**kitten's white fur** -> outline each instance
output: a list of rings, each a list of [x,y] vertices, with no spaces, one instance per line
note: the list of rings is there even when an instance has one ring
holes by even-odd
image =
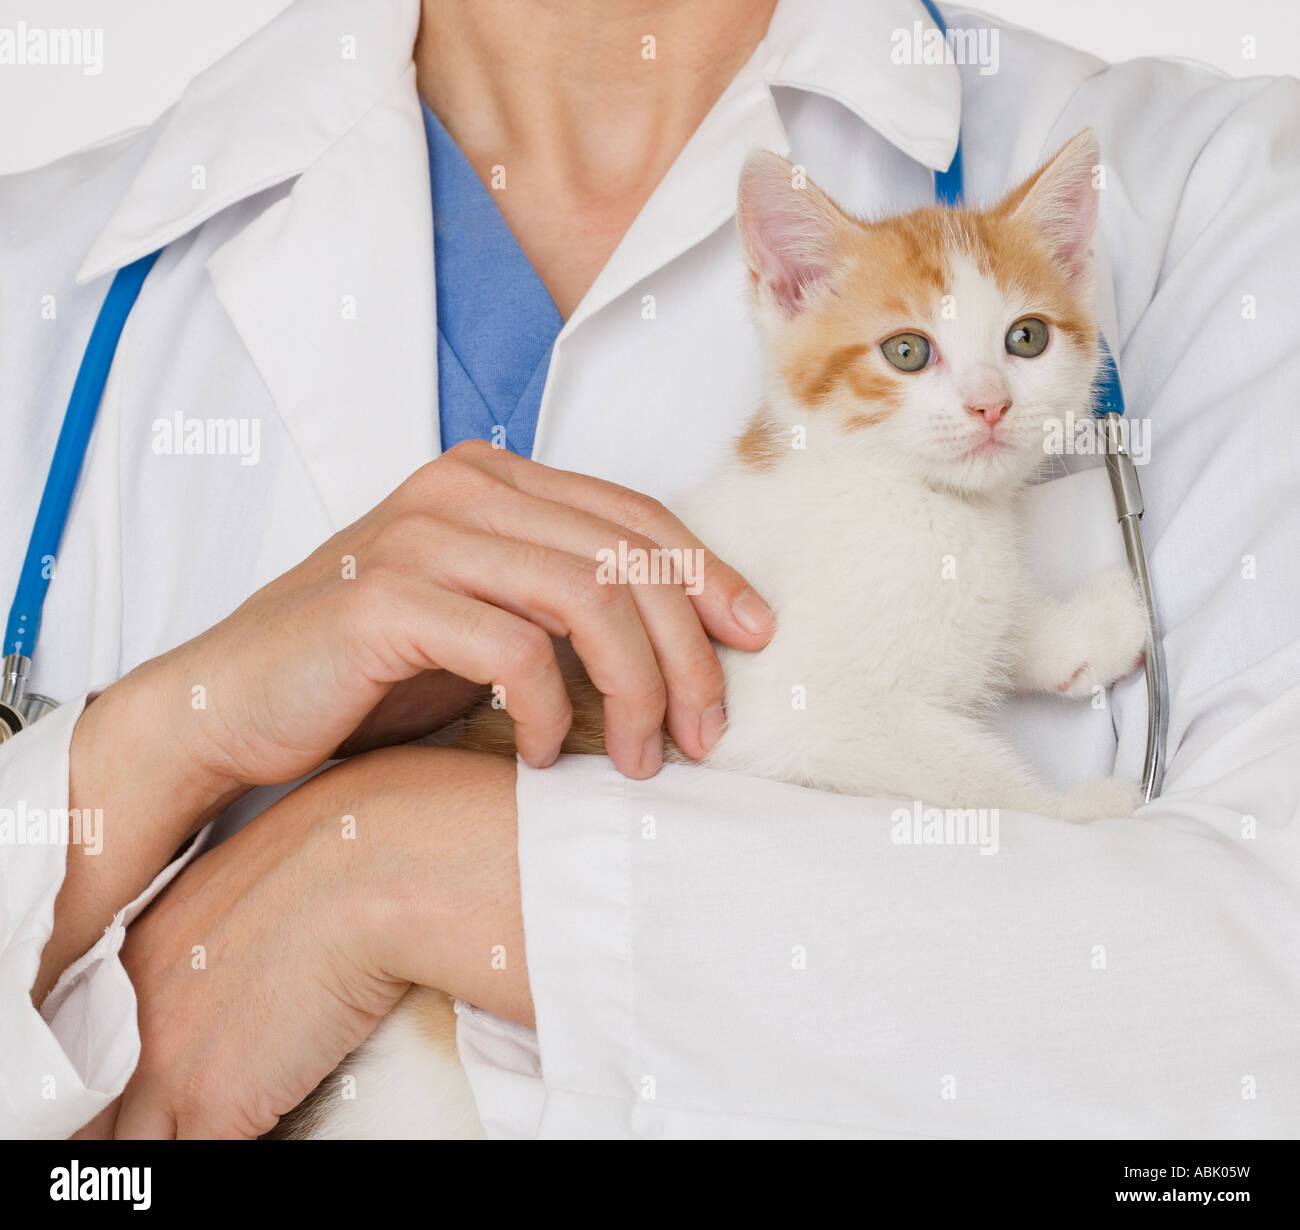
[[[729,725],[707,762],[713,767],[854,794],[956,807],[997,807],[1074,820],[1130,815],[1140,799],[1135,785],[1108,779],[1061,792],[1042,784],[983,719],[1013,687],[1085,697],[1133,668],[1144,644],[1145,618],[1126,570],[1099,575],[1064,602],[1036,593],[1022,563],[1021,497],[1025,484],[1045,462],[1042,424],[1071,410],[1084,414],[1095,364],[1089,352],[1064,340],[1035,360],[1008,355],[1003,341],[1010,323],[1035,310],[1032,286],[1007,292],[958,249],[948,254],[947,281],[959,312],[906,323],[927,333],[945,361],[907,381],[904,404],[868,430],[844,430],[855,394],[842,386],[811,410],[793,394],[774,360],[768,374],[766,412],[774,447],[762,465],[737,456],[675,510],[700,538],[743,573],[780,613],[777,633],[761,654],[722,649]],[[317,1103],[314,1135],[322,1138],[481,1135],[450,1039],[434,1048],[410,1000],[395,1010],[351,1061],[358,1097]],[[843,221],[821,194],[771,196],[791,171],[779,158],[759,155],[742,180],[741,231],[756,279],[758,320],[772,361],[787,323],[832,272],[835,231]],[[1081,287],[1091,278],[1090,240],[1096,204],[1080,193],[1097,155],[1091,134],[1080,134],[1054,161],[1024,202]],[[998,428],[1002,447],[971,456],[988,431],[970,407],[991,392],[1013,406]]]
[[[775,378],[769,379],[767,407],[782,451],[770,469],[756,469],[738,458],[674,510],[721,557],[735,564],[779,612],[778,631],[761,655],[721,648],[727,680],[728,728],[707,762],[715,767],[848,793],[963,807],[999,807],[1077,820],[1132,814],[1139,792],[1129,783],[1104,780],[1057,793],[1044,786],[982,719],[1013,688],[1085,696],[1133,669],[1145,639],[1145,618],[1126,569],[1096,577],[1065,602],[1037,593],[1023,567],[1021,509],[1023,484],[1044,461],[1042,423],[1080,406],[1079,388],[1088,388],[1092,366],[1079,354],[1003,366],[1014,410],[1006,423],[1007,451],[980,464],[961,460],[970,416],[962,407],[962,388],[998,359],[1006,324],[1032,309],[1032,301],[1012,302],[968,259],[958,257],[951,272],[958,319],[925,321],[926,330],[947,356],[949,389],[931,387],[868,432],[844,433],[824,406],[811,413]]]
[[[380,1023],[366,1041],[312,1096],[309,1116],[289,1134],[297,1139],[475,1139],[484,1136],[470,1084],[457,1056],[455,1016],[447,996],[430,988],[414,987]]]

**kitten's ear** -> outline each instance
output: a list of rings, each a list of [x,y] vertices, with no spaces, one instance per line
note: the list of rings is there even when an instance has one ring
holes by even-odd
[[[751,154],[742,168],[739,186],[737,217],[742,246],[760,295],[769,294],[783,311],[792,316],[806,305],[808,293],[835,269],[842,244],[854,225],[821,190],[787,161],[774,153],[762,151]]]
[[[1026,221],[1042,234],[1077,294],[1091,292],[1094,280],[1092,241],[1098,214],[1098,191],[1093,181],[1100,157],[1098,141],[1092,128],[1083,128],[1052,159],[1008,196],[1000,207],[1012,216]]]

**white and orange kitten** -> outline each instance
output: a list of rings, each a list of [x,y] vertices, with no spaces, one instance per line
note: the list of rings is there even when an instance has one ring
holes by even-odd
[[[851,794],[946,807],[999,807],[1078,821],[1130,815],[1141,798],[1137,786],[1111,778],[1060,791],[1042,782],[986,721],[997,701],[1017,688],[1084,697],[1135,668],[1144,643],[1145,618],[1126,570],[1099,575],[1064,602],[1037,591],[1024,562],[1021,498],[1046,461],[1044,423],[1087,412],[1098,367],[1098,336],[1093,314],[1096,140],[1086,129],[1002,202],[985,211],[929,208],[875,222],[854,220],[774,153],[755,153],[741,173],[738,220],[767,367],[765,400],[727,464],[673,510],[703,541],[747,576],[778,612],[772,643],[755,655],[723,648],[728,724],[707,765]],[[479,1134],[468,1089],[455,1057],[453,1020],[445,997],[421,988],[409,995],[347,1064],[356,1096],[343,1100],[338,1072],[323,1083],[293,1132],[321,1136],[451,1136]],[[589,691],[574,697],[582,719],[568,750],[599,749]],[[471,744],[493,747],[500,715],[485,710],[471,726]]]

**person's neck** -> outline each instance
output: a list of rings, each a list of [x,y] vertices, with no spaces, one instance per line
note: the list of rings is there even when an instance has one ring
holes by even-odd
[[[415,54],[419,91],[486,184],[493,187],[503,213],[566,318],[701,121],[764,36],[775,0],[449,0],[424,0]]]

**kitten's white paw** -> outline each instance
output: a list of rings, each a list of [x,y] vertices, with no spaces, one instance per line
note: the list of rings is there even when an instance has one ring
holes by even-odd
[[[1082,628],[1079,647],[1082,660],[1067,678],[1058,683],[1057,689],[1062,695],[1073,698],[1090,696],[1096,686],[1105,687],[1134,670],[1141,661],[1146,635],[1145,610],[1127,568],[1117,568],[1098,575],[1079,587],[1070,600],[1071,611]]]
[[[1143,802],[1143,793],[1139,785],[1116,778],[1109,778],[1088,782],[1066,789],[1060,797],[1057,810],[1059,818],[1075,822],[1086,822],[1100,819],[1129,818]]]

